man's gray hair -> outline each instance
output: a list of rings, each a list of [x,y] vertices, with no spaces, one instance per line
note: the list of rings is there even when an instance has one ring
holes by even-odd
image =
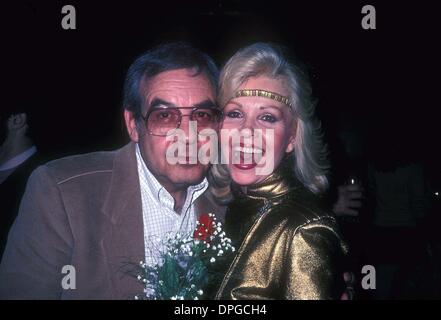
[[[123,100],[123,107],[134,114],[135,118],[139,120],[142,114],[144,101],[144,97],[140,91],[140,87],[142,80],[148,80],[163,72],[181,69],[193,69],[193,76],[197,76],[200,74],[204,74],[210,82],[215,91],[218,85],[218,69],[212,58],[197,49],[187,42],[172,42],[159,45],[139,56],[131,65],[128,69],[124,85]]]

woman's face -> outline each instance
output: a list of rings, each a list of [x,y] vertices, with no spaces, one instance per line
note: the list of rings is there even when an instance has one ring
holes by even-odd
[[[266,97],[251,96],[247,97],[238,97],[231,99],[223,109],[225,116],[222,128],[221,140],[223,156],[234,182],[243,186],[252,185],[262,181],[271,174],[280,163],[286,153],[290,152],[294,149],[295,129],[296,123],[290,107],[281,102]],[[241,85],[237,90],[252,89],[258,89],[273,92],[288,98],[289,92],[282,80],[269,78],[265,76],[259,76],[250,78]],[[240,131],[234,133],[234,128]],[[224,134],[229,131],[228,135]]]

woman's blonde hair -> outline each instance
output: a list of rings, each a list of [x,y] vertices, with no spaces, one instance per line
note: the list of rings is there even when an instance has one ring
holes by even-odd
[[[323,135],[320,122],[315,115],[316,101],[312,95],[312,88],[306,72],[298,63],[289,63],[279,46],[267,43],[255,43],[240,50],[231,57],[221,71],[219,81],[219,89],[218,102],[221,108],[225,106],[242,84],[249,78],[260,76],[284,80],[286,86],[290,91],[293,112],[296,119],[296,134],[294,151],[291,156],[296,177],[305,187],[315,193],[324,192],[328,187],[328,181],[327,174],[329,169],[327,148],[323,141]],[[209,175],[211,193],[222,203],[226,203],[231,200],[230,185],[231,181],[228,171],[224,165],[212,165]]]

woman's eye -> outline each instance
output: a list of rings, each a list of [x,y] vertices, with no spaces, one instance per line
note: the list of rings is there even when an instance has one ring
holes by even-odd
[[[229,111],[231,112],[227,112],[226,115],[227,117],[232,118],[239,118],[241,117],[241,113],[237,111]]]
[[[273,123],[277,121],[276,117],[270,114],[265,114],[260,117],[261,120],[268,122]]]

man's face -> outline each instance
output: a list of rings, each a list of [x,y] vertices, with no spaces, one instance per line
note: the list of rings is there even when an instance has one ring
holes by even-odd
[[[208,169],[208,165],[203,165],[198,160],[196,164],[189,164],[188,160],[186,164],[171,164],[167,161],[166,153],[171,144],[176,142],[165,136],[157,136],[148,133],[144,119],[137,128],[135,121],[131,112],[125,110],[125,116],[126,124],[132,141],[138,142],[142,156],[148,168],[165,188],[170,191],[196,184],[203,180]],[[169,105],[180,107],[191,107],[199,105],[215,104],[215,93],[211,84],[207,77],[203,73],[195,76],[193,71],[188,69],[179,69],[161,73],[147,81],[141,82],[140,91],[144,98],[144,104],[142,113],[145,117],[152,106],[157,105],[159,100]],[[189,134],[189,116],[183,116],[180,128],[185,132],[186,142],[186,152],[189,152],[190,145],[196,145],[198,149],[206,142],[198,142],[197,135]],[[181,109],[182,115],[190,114],[191,109]]]

